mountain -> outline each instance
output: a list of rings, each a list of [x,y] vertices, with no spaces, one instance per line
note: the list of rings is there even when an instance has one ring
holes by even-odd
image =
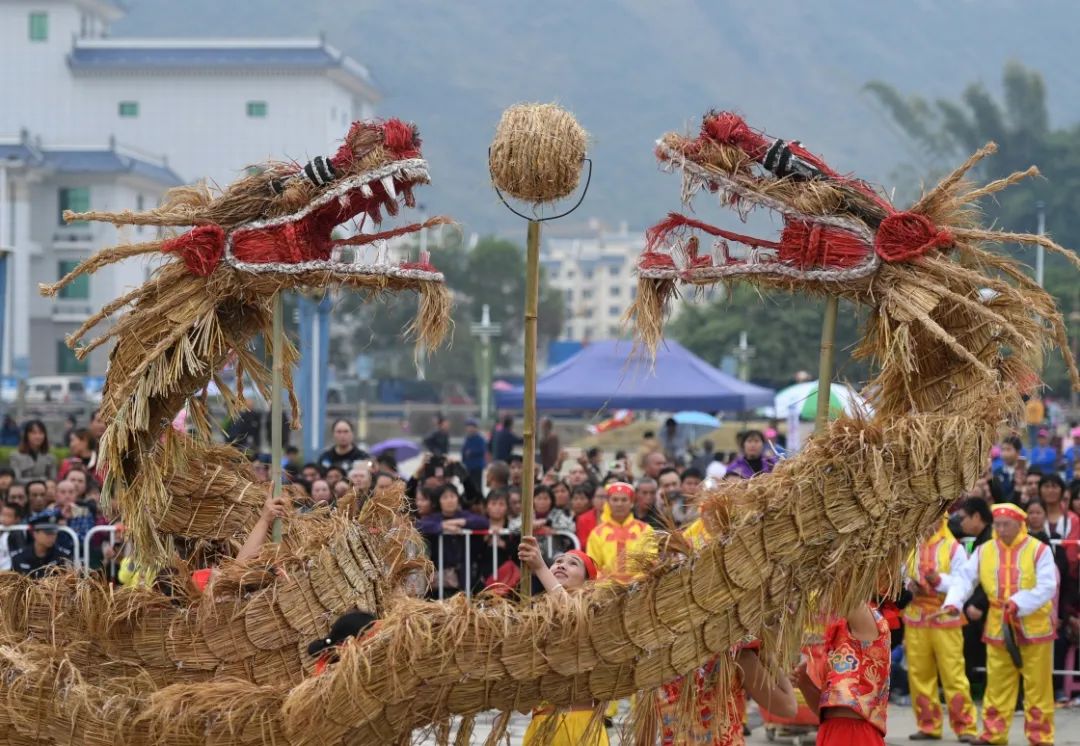
[[[867,80],[880,79],[908,93],[956,99],[968,83],[979,81],[996,93],[1005,61],[1015,58],[1045,75],[1054,126],[1080,121],[1080,77],[1074,73],[1074,30],[1080,26],[1080,4],[1070,0],[977,0],[882,2],[846,0],[813,3],[749,0],[544,0],[540,2],[497,2],[493,0],[308,0],[288,3],[263,0],[127,0],[128,15],[112,27],[116,36],[312,36],[324,31],[328,40],[368,66],[385,95],[378,112],[419,122],[434,182],[424,196],[429,211],[454,215],[469,232],[489,232],[518,227],[489,186],[485,152],[502,108],[520,101],[556,101],[574,112],[590,134],[594,176],[581,215],[642,228],[679,205],[676,177],[658,173],[652,153],[654,139],[671,129],[696,129],[700,116],[710,108],[735,108],[753,125],[785,139],[799,139],[837,168],[883,184],[896,165],[917,158],[862,89]]]

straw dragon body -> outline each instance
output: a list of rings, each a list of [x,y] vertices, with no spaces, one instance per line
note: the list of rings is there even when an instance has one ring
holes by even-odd
[[[668,552],[631,586],[601,584],[565,601],[545,597],[521,608],[495,600],[425,602],[384,591],[377,633],[347,648],[326,674],[298,681],[297,672],[276,682],[250,661],[206,674],[197,686],[160,679],[150,697],[139,698],[129,676],[123,684],[77,674],[87,660],[49,647],[59,633],[41,622],[48,596],[7,583],[30,601],[7,612],[5,636],[29,631],[31,642],[5,649],[0,662],[8,703],[25,701],[27,691],[49,690],[50,698],[0,716],[0,724],[22,739],[92,744],[91,731],[68,727],[83,713],[94,723],[109,722],[108,707],[125,715],[113,718],[117,743],[256,743],[273,736],[295,744],[407,742],[413,729],[461,715],[466,736],[470,717],[484,709],[527,711],[543,702],[559,707],[604,701],[650,690],[718,655],[723,661],[736,643],[753,635],[782,660],[797,648],[810,614],[843,609],[872,595],[946,506],[978,477],[998,428],[1018,412],[1021,392],[1038,385],[1025,356],[1047,342],[1062,343],[1065,329],[1051,297],[1027,279],[1012,261],[984,248],[1000,236],[977,228],[972,204],[1023,175],[973,190],[962,179],[983,151],[903,212],[861,183],[839,175],[797,144],[769,139],[730,114],[709,114],[698,137],[667,135],[657,149],[662,163],[682,173],[684,199],[716,193],[724,207],[763,207],[779,212],[785,227],[776,241],[741,235],[674,214],[650,231],[631,315],[644,344],[657,345],[666,309],[678,286],[742,280],[765,288],[834,295],[871,309],[860,353],[875,360],[880,372],[867,388],[874,415],[840,418],[771,474],[718,487],[703,500],[702,513],[713,539],[698,552]],[[296,532],[286,564],[290,579],[266,579],[252,592],[229,567],[206,609],[234,608],[220,634],[272,635],[274,626],[236,624],[252,605],[273,598],[277,615],[252,612],[253,618],[282,618],[290,631],[296,607],[311,606],[303,590],[284,591],[304,578],[321,604],[304,624],[316,630],[344,603],[359,604],[356,585],[331,592],[314,572],[334,578],[333,563],[346,529],[332,528]],[[394,535],[395,561],[369,563],[384,590],[400,575],[402,549],[414,540],[388,501],[363,516],[369,542]],[[99,661],[118,651],[100,626],[85,622],[79,628]],[[174,619],[164,635],[135,623],[155,652],[172,651]],[[114,413],[134,402],[139,390],[109,388]],[[94,592],[84,604],[65,603],[64,612],[74,619],[92,618]],[[639,696],[634,720],[647,735],[650,696]],[[122,598],[139,610],[151,603],[124,591],[109,603],[115,620]],[[732,258],[725,241],[741,241],[753,249],[747,259]],[[1046,238],[1022,235],[1010,238],[1060,249]],[[715,251],[702,249],[698,232],[717,238]],[[141,445],[154,449],[159,431],[147,430]],[[319,540],[336,547],[313,554]],[[336,567],[348,577],[347,560]]]

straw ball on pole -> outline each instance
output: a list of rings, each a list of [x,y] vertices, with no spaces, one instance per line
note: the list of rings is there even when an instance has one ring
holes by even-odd
[[[489,150],[489,167],[492,180],[501,191],[521,200],[536,204],[554,201],[569,195],[577,187],[586,150],[587,133],[570,113],[555,104],[519,104],[505,110],[497,126],[494,139]]]

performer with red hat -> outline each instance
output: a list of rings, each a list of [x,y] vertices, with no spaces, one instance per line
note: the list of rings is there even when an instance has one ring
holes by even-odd
[[[607,487],[608,501],[601,517],[601,521],[591,533],[586,546],[587,554],[596,560],[600,579],[610,579],[625,583],[633,580],[633,573],[629,568],[628,557],[631,552],[647,548],[652,540],[654,531],[652,527],[634,517],[632,511],[635,492],[633,485],[623,482],[614,482]]]
[[[975,744],[1006,744],[1022,676],[1026,736],[1031,744],[1052,744],[1054,740],[1054,704],[1052,683],[1054,626],[1053,621],[1053,601],[1057,592],[1059,579],[1050,547],[1027,534],[1025,511],[1010,502],[993,506],[993,539],[979,546],[954,576],[942,607],[944,612],[957,616],[978,583],[983,587],[990,604],[983,638],[987,645],[987,684],[983,711],[984,731]]]
[[[532,719],[522,742],[524,746],[545,742],[551,746],[608,746],[609,740],[601,718],[594,717],[595,703],[587,701],[560,711],[550,706],[542,706],[534,709]],[[526,535],[521,541],[518,552],[519,560],[530,568],[543,585],[547,593],[563,596],[582,587],[588,582],[596,580],[599,569],[591,556],[577,549],[564,552],[556,557],[549,568],[540,552],[536,539]]]

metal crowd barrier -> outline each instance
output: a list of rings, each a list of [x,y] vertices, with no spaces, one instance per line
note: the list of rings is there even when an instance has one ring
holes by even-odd
[[[85,555],[81,554],[82,547],[77,534],[74,530],[66,526],[55,526],[54,529],[59,533],[63,533],[69,536],[72,544],[72,550],[73,554],[72,563],[76,568],[82,568],[86,565]],[[18,531],[22,531],[28,534],[33,528],[27,524],[19,524],[10,526],[0,526],[0,533],[10,533]]]
[[[89,567],[90,549],[92,540],[96,535],[103,534],[108,534],[110,543],[115,543],[117,534],[123,532],[124,528],[122,524],[109,524],[103,525],[95,526],[88,531],[84,541],[84,555],[86,567]],[[109,577],[115,577],[117,558],[115,554],[109,561]]]
[[[471,536],[485,536],[494,533],[489,530],[476,530],[462,529],[459,533],[449,534],[440,533],[435,535],[425,535],[425,538],[437,538],[437,545],[436,552],[437,556],[436,571],[438,582],[438,599],[443,600],[445,594],[444,563],[444,536],[459,537],[464,539],[465,576],[461,591],[466,594],[466,598],[471,598],[472,589],[471,544]],[[547,548],[547,553],[550,557],[554,549],[554,537],[562,537],[567,539],[571,542],[572,548],[580,549],[580,542],[574,532],[560,531],[536,535],[537,540],[546,540]],[[493,569],[496,573],[499,565],[498,556],[499,549],[497,542],[492,542],[491,548]],[[519,533],[505,529],[495,532],[501,536],[511,536]],[[516,556],[509,558],[516,562]]]

